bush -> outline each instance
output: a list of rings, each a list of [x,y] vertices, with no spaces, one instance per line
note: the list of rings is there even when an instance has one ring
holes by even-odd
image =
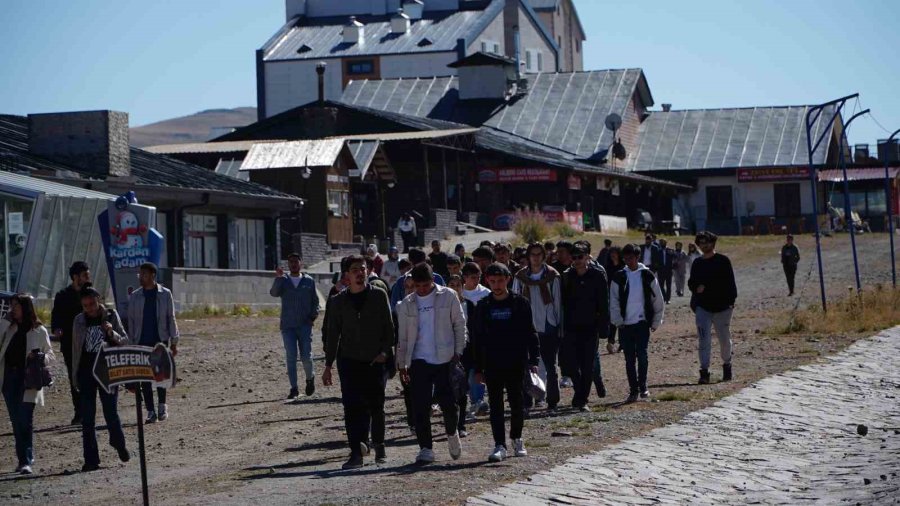
[[[900,324],[900,290],[886,288],[877,284],[874,289],[858,292],[850,287],[846,299],[830,303],[828,311],[824,313],[818,305],[782,316],[781,323],[769,331],[778,334],[845,334],[877,332]]]
[[[579,234],[577,231],[567,223],[562,222],[558,222],[553,225],[553,229],[555,236],[563,238],[572,238]]]
[[[251,316],[253,313],[251,308],[247,305],[234,305],[231,312],[232,316]]]
[[[515,222],[512,227],[512,231],[516,234],[518,240],[525,244],[542,241],[551,235],[551,230],[544,217],[540,212],[526,210],[516,212]]]

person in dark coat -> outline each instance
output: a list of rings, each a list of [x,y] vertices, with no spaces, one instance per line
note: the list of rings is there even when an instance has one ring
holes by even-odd
[[[75,261],[69,269],[70,285],[56,293],[51,314],[51,327],[54,338],[59,340],[69,378],[73,377],[73,366],[72,339],[73,323],[76,316],[82,312],[82,308],[80,292],[83,287],[91,283],[91,275],[88,264],[82,261]],[[75,384],[70,382],[69,388],[74,411],[74,415],[70,423],[72,425],[81,425],[79,393]]]
[[[799,249],[794,243],[794,237],[788,234],[786,238],[786,243],[781,250],[781,260],[789,290],[789,297],[794,295],[796,269],[800,259]]]
[[[641,256],[639,260],[643,265],[651,270],[655,274],[661,269],[662,259],[661,251],[658,244],[654,241],[654,237],[650,234],[645,235],[645,244],[641,246]]]
[[[667,247],[667,241],[664,239],[659,239],[658,243],[660,252],[660,258],[659,269],[657,273],[658,281],[663,293],[665,303],[670,304],[672,283],[674,268],[674,261],[676,257],[676,252],[672,249]]]

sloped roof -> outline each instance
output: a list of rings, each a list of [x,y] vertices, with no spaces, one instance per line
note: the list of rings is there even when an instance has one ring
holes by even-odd
[[[210,170],[169,157],[148,152],[141,149],[132,147],[130,151],[131,174],[138,184],[151,186],[220,191],[250,196],[271,197],[297,199],[297,197],[286,194],[262,185],[217,174]],[[96,177],[96,175],[83,170],[28,153],[28,121],[26,117],[13,115],[0,115],[0,154],[11,158],[20,170],[59,172],[77,177]]]
[[[472,66],[478,66],[499,65],[497,64],[516,66],[516,60],[502,55],[492,53],[479,51],[456,61],[447,66],[451,68],[456,68]]]
[[[357,16],[357,20],[364,25],[364,37],[360,43],[352,44],[344,43],[342,29],[347,22],[348,17],[320,18],[297,18],[290,21],[262,47],[264,61],[296,60],[334,58],[354,56],[422,53],[456,51],[459,38],[465,40],[467,44],[473,40],[502,12],[504,4],[503,0],[492,0],[484,9],[452,11],[426,11],[421,19],[412,22],[408,34],[391,34],[390,16]],[[430,39],[431,44],[419,45],[424,38]],[[302,46],[307,46],[308,50],[297,52]]]
[[[117,199],[117,196],[105,193],[37,178],[30,177],[26,175],[4,171],[0,170],[0,188],[10,188],[21,190],[27,193],[32,194],[40,193],[45,195],[63,197],[86,198],[105,200]]]
[[[641,124],[638,147],[630,161],[630,170],[639,171],[691,170],[808,165],[805,117],[811,106],[787,106],[723,109],[687,110],[664,112],[654,112]],[[820,114],[812,130],[814,140],[828,131],[828,136],[834,126],[827,121],[833,116],[833,108]],[[825,164],[829,143],[827,139],[814,154],[813,164]]]
[[[334,164],[345,145],[344,139],[326,139],[324,140],[305,140],[270,143],[260,143],[252,146],[246,156],[241,166],[241,171],[305,167],[330,167]]]
[[[627,69],[566,73],[549,73],[530,75],[529,91],[526,95],[505,101],[499,100],[479,100],[461,101],[458,97],[458,77],[351,81],[341,98],[344,103],[414,116],[479,126],[487,126],[587,159],[604,152],[612,142],[613,133],[605,128],[604,121],[608,114],[615,113],[624,116],[630,100],[636,91],[641,94],[646,105],[653,104],[642,69]]]

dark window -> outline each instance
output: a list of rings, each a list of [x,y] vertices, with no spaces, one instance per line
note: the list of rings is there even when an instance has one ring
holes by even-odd
[[[374,60],[360,60],[358,61],[352,61],[347,63],[347,72],[349,75],[353,75],[370,74],[374,73]]]
[[[774,184],[774,199],[775,213],[776,217],[797,217],[801,215],[800,186],[799,182],[790,184]]]
[[[730,219],[734,217],[733,207],[732,186],[711,186],[706,188],[707,206],[707,218],[711,220],[718,219]]]

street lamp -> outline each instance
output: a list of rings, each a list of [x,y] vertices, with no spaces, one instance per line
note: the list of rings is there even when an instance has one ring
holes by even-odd
[[[893,285],[896,289],[897,283],[896,264],[894,242],[894,231],[892,201],[892,194],[890,186],[890,182],[888,162],[888,157],[886,152],[884,158],[886,200],[888,215],[888,232],[889,236],[891,257],[892,277]],[[900,128],[889,137],[885,145],[889,147],[893,141],[900,133]]]

